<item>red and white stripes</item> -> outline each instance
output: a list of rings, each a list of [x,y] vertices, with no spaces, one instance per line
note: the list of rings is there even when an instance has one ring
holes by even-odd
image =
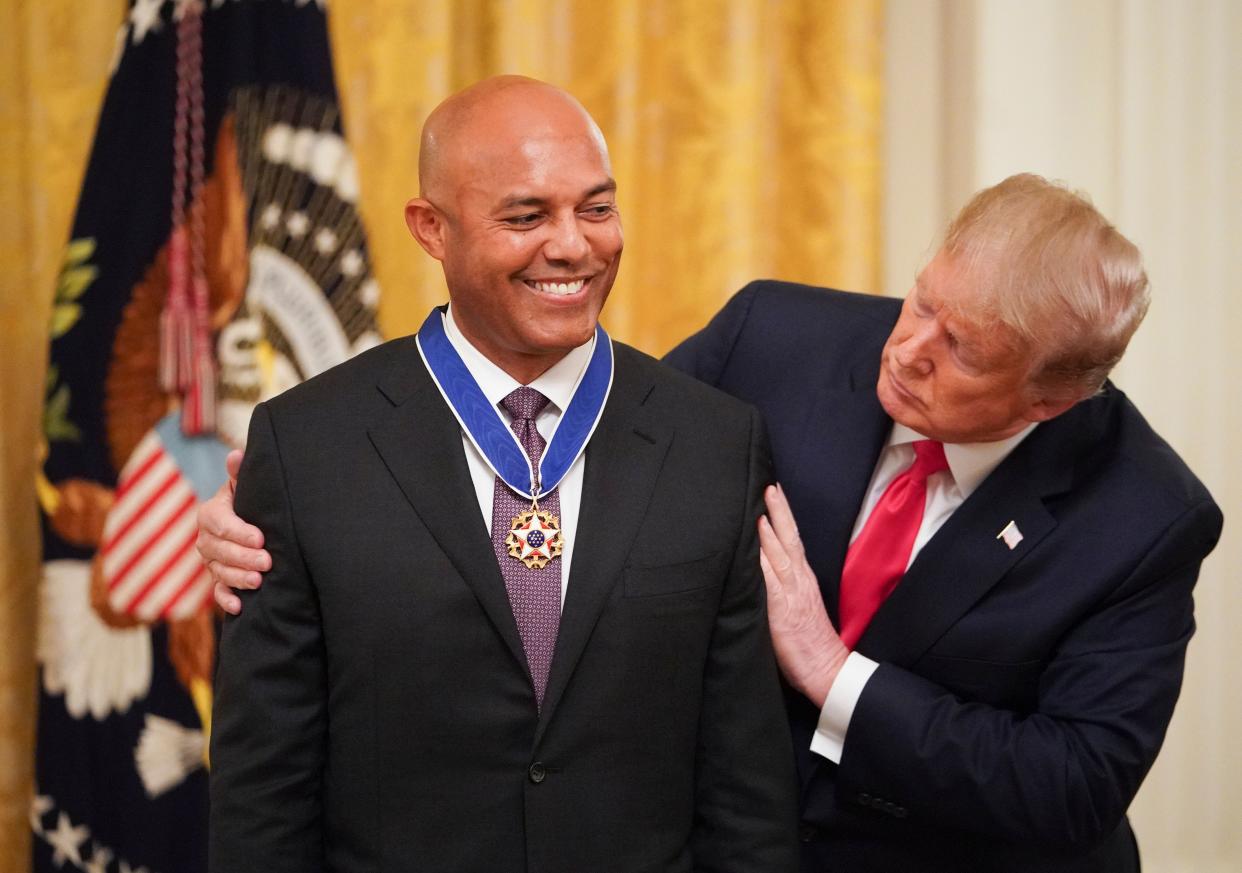
[[[193,489],[165,448],[157,432],[152,431],[144,438],[122,470],[116,493],[116,503],[107,516],[101,553],[102,567],[112,609],[145,622],[191,617],[210,595],[211,577],[195,550],[197,497]]]

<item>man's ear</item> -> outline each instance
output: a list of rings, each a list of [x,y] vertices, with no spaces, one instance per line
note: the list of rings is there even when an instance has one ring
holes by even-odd
[[[1072,394],[1050,394],[1038,398],[1029,406],[1024,417],[1030,422],[1037,423],[1051,420],[1072,408],[1082,397]]]
[[[426,252],[437,260],[443,261],[445,247],[445,237],[447,230],[444,215],[429,201],[421,197],[408,200],[404,213],[407,226],[411,234]]]

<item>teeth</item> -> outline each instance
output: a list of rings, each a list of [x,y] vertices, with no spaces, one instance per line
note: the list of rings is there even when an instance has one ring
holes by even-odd
[[[585,283],[584,280],[579,279],[568,283],[544,282],[535,282],[529,283],[538,291],[559,296],[566,296],[576,293],[581,290]]]

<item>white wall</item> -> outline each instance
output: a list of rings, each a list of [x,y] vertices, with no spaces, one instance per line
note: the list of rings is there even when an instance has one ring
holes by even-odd
[[[1190,647],[1186,683],[1164,750],[1131,810],[1147,873],[1211,873],[1242,870],[1242,829],[1232,821],[1242,807],[1242,628],[1242,590],[1230,583],[1231,570],[1242,563],[1242,360],[1234,350],[1242,347],[1242,11],[1242,3],[1228,0],[887,0],[887,189],[885,197],[885,283],[889,294],[903,294],[942,225],[972,192],[1017,171],[1033,171],[1082,189],[1142,249],[1153,286],[1153,305],[1114,378],[1210,488],[1226,514],[1225,538],[1204,567],[1197,591],[1198,633]]]

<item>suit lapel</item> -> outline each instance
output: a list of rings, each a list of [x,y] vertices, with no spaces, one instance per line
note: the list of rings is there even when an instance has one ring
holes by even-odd
[[[586,450],[586,463],[580,511],[569,582],[535,743],[539,741],[578,663],[607,600],[618,581],[637,532],[644,517],[672,438],[672,429],[654,419],[643,405],[655,385],[629,350],[617,344],[613,387],[604,414]]]
[[[868,657],[908,665],[922,656],[942,635],[998,583],[1012,567],[1054,530],[1057,522],[1047,506],[1047,498],[1071,489],[1078,466],[1089,463],[1088,452],[1100,442],[1108,409],[1108,398],[1098,397],[1083,402],[1055,420],[1042,424],[1004,461],[954,513],[918,555],[898,586],[877,612],[857,646]],[[1012,522],[1023,535],[1013,549],[998,535]]]
[[[854,366],[848,385],[826,385],[819,391],[801,431],[788,448],[795,456],[786,473],[778,470],[800,530],[809,561],[816,573],[830,617],[837,624],[840,575],[853,526],[879,454],[892,426],[874,391],[878,373],[878,357]]]
[[[904,665],[914,662],[926,651],[1009,571],[1010,567],[1040,542],[1056,525],[1037,492],[1032,489],[1023,464],[1011,457],[993,472],[922,549],[894,591],[881,606],[858,643],[858,650],[869,657]],[[998,535],[1011,521],[1023,536],[1013,549]]]
[[[526,670],[526,660],[487,528],[482,520],[464,453],[460,428],[431,379],[412,338],[378,386],[394,407],[367,430],[372,443],[416,513],[467,584],[519,664]]]

